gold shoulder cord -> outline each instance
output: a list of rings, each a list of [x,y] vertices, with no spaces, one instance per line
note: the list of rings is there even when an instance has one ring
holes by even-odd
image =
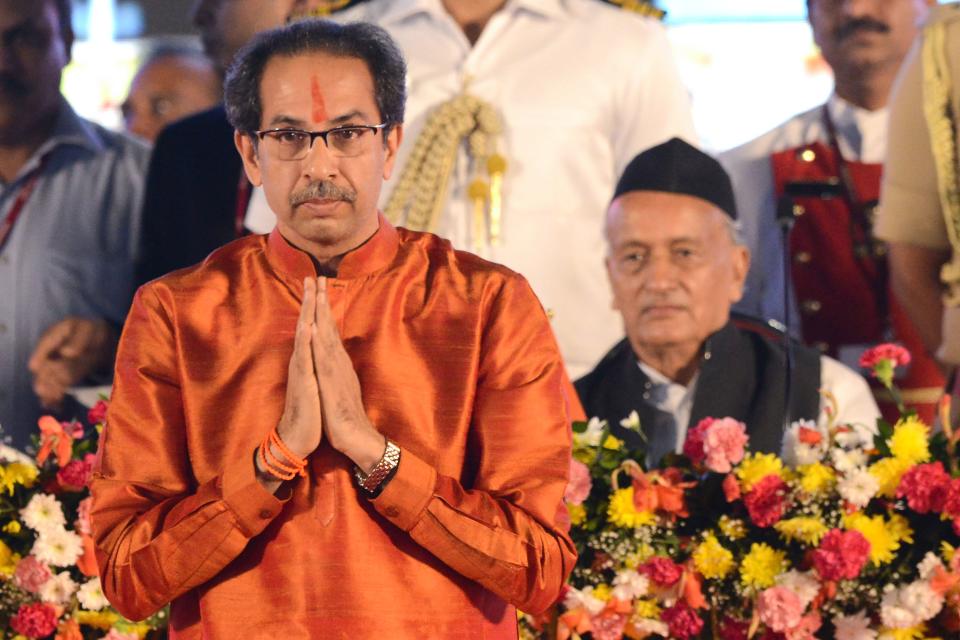
[[[430,114],[424,128],[417,138],[410,155],[385,207],[385,216],[393,223],[418,231],[434,231],[444,208],[448,194],[450,176],[454,170],[461,146],[466,141],[472,178],[466,190],[472,207],[472,242],[474,251],[479,251],[488,243],[495,246],[500,242],[502,223],[502,179],[507,167],[506,158],[497,152],[496,142],[503,129],[500,117],[490,104],[470,94],[463,93],[436,107]]]
[[[352,0],[328,0],[316,7],[295,16],[295,19],[314,18],[318,17],[322,18],[342,9],[349,5]]]
[[[646,16],[655,18],[661,20],[665,17],[666,12],[653,6],[649,1],[641,0],[610,0],[610,2],[626,10],[631,11]]]
[[[922,53],[924,107],[937,174],[941,204],[952,252],[952,259],[941,269],[941,279],[947,287],[943,302],[948,306],[960,306],[960,185],[958,181],[958,157],[952,110],[950,74],[946,51],[946,30],[943,22],[938,22],[926,28]]]

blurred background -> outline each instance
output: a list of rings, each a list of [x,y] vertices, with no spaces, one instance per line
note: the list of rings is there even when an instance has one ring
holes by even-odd
[[[823,102],[831,89],[830,72],[818,54],[805,19],[806,0],[662,0],[656,5],[667,12],[666,22],[682,74],[693,97],[694,117],[704,146],[714,151],[723,150],[757,136],[794,114]],[[74,0],[74,26],[78,39],[73,51],[73,61],[65,73],[63,91],[80,114],[112,128],[121,128],[120,106],[139,62],[154,46],[171,43],[201,48],[190,20],[192,0]]]

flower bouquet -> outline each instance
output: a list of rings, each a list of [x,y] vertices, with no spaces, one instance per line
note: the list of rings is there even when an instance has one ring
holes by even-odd
[[[131,623],[110,607],[101,589],[89,523],[90,498],[87,486],[92,471],[98,434],[102,427],[107,404],[102,400],[89,412],[88,421],[93,426],[86,430],[80,422],[60,422],[49,416],[39,419],[38,455],[32,458],[10,447],[0,446],[0,638],[55,638],[59,640],[81,640],[85,638],[108,638],[112,640],[135,640],[165,626],[165,611],[141,623]]]
[[[796,422],[785,431],[782,455],[749,452],[745,425],[729,418],[705,419],[688,433],[682,455],[668,455],[658,470],[645,471],[635,460],[643,460],[642,451],[630,450],[599,420],[575,425],[571,480],[565,497],[580,558],[555,612],[543,617],[520,616],[523,637],[591,638],[597,640],[621,638],[697,638],[785,640],[901,640],[960,637],[960,480],[955,453],[959,433],[951,429],[949,396],[941,402],[942,431],[937,434],[907,411],[896,424],[860,425],[836,424],[836,404],[828,397],[826,420]],[[908,361],[910,355],[895,345],[882,345],[865,353],[862,361],[893,393],[892,371]],[[620,423],[627,429],[641,430],[635,414]]]

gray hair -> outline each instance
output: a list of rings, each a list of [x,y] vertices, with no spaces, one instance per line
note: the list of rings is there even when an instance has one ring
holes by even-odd
[[[406,66],[399,48],[385,30],[372,24],[356,22],[342,25],[328,20],[308,19],[261,33],[239,51],[227,71],[225,81],[225,103],[227,116],[232,126],[239,131],[249,134],[259,129],[262,117],[260,86],[264,69],[271,59],[278,56],[289,57],[310,53],[321,53],[337,57],[356,58],[365,61],[373,79],[375,99],[382,122],[392,126],[403,123],[406,94],[405,84]]]

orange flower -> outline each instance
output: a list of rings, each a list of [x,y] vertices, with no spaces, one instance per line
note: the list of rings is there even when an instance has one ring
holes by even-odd
[[[62,467],[71,459],[73,438],[72,434],[67,433],[62,423],[50,416],[44,416],[39,419],[38,423],[41,433],[41,447],[36,458],[39,465],[43,465],[51,453],[55,453],[58,465]]]
[[[83,636],[81,632],[79,624],[76,619],[72,619],[72,618],[60,624],[55,637],[55,640],[83,640]]]
[[[686,568],[681,579],[683,598],[690,607],[694,609],[699,609],[707,607],[707,602],[702,593],[700,576],[696,572]]]
[[[558,640],[568,640],[574,632],[578,634],[583,634],[591,631],[590,617],[584,609],[578,609],[566,612],[560,616],[558,621],[557,636]]]
[[[634,497],[634,503],[637,510],[653,512],[660,510],[675,516],[684,517],[688,516],[683,494],[685,489],[695,486],[696,482],[680,482],[681,475],[679,469],[671,468],[662,472],[654,471],[634,475],[633,479]]]

